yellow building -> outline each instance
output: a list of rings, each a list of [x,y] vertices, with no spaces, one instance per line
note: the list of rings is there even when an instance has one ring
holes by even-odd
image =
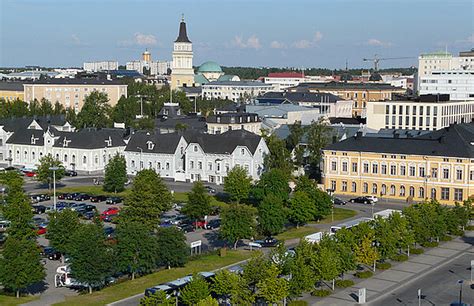
[[[395,94],[402,94],[406,92],[405,88],[391,86],[390,84],[376,83],[327,82],[325,83],[302,83],[297,86],[289,89],[292,91],[306,91],[319,93],[320,92],[327,92],[338,96],[343,99],[354,101],[353,108],[353,115],[356,117],[365,116],[367,104],[372,101],[377,101],[392,100],[392,96]]]
[[[192,44],[187,35],[186,24],[183,16],[182,20],[180,24],[179,34],[177,38],[174,43],[173,54],[172,52],[173,60],[172,64],[171,85],[171,89],[176,89],[182,87],[193,87],[194,85],[193,53]]]
[[[323,150],[323,183],[326,190],[331,190],[336,194],[352,196],[375,195],[379,197],[411,201],[415,202],[433,198],[444,204],[451,204],[465,200],[474,195],[474,123],[469,123],[450,126],[440,130],[431,132],[417,136],[407,137],[396,134],[391,137],[364,137],[360,132],[355,136],[334,144],[330,145]]]
[[[24,91],[23,84],[18,82],[0,82],[0,99],[3,99],[7,101],[12,101],[17,99],[22,100],[24,100]]]

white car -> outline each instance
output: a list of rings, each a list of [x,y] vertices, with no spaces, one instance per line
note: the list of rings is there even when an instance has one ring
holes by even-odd
[[[377,196],[372,196],[374,195],[370,196],[365,196],[370,199],[371,199],[374,204],[378,202],[378,200]]]

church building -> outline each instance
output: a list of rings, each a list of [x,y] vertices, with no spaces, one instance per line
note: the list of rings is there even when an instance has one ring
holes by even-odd
[[[172,55],[173,59],[172,63],[171,86],[173,90],[178,88],[185,87],[192,87],[194,83],[193,56],[192,43],[187,36],[186,25],[183,15],[180,25],[178,38],[175,41]]]

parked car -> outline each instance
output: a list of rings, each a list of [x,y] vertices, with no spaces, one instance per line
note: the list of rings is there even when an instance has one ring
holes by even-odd
[[[52,198],[49,195],[45,194],[41,194],[37,195],[34,195],[30,196],[31,200],[32,203],[36,203],[50,200]]]
[[[78,194],[73,198],[73,200],[78,201],[82,201],[89,200],[91,197],[92,196],[82,193]]]
[[[26,177],[36,177],[37,173],[36,175],[36,172],[32,171],[25,171],[24,174]]]
[[[123,200],[122,198],[118,197],[110,197],[106,198],[106,204],[118,204],[122,202]]]
[[[77,176],[77,172],[73,170],[66,170],[64,173],[65,177],[66,176],[74,177]]]
[[[79,209],[79,210],[85,208],[86,204],[84,203],[73,203],[70,207],[71,210],[76,211]]]
[[[107,197],[102,195],[98,195],[94,196],[91,196],[90,199],[91,202],[101,202],[106,201]]]
[[[57,199],[62,200],[66,200],[69,195],[69,193],[62,193],[57,195]]]
[[[184,223],[184,224],[179,225],[176,227],[185,233],[194,232],[195,230],[194,226],[188,223]]]
[[[371,199],[373,203],[377,203],[378,201],[378,200],[377,196],[373,195],[370,195],[366,197],[370,199]]]
[[[93,211],[93,212],[97,211],[97,209],[95,205],[90,204],[86,204],[84,207],[85,211],[90,212],[88,211]]]
[[[32,206],[32,209],[35,214],[42,214],[46,212],[46,206],[42,205],[36,205]]]
[[[117,214],[112,214],[106,215],[103,219],[104,222],[113,223],[117,223],[117,217],[119,216],[118,212]]]
[[[107,239],[113,239],[115,236],[115,229],[113,227],[109,227],[109,226],[104,228],[104,232]]]
[[[61,253],[57,251],[52,247],[46,246],[47,247],[42,247],[42,249],[40,253],[41,255],[42,256],[51,260],[59,260],[61,257]]]
[[[96,212],[94,211],[83,211],[80,213],[80,217],[81,216],[85,219],[89,220],[93,219],[96,214]]]
[[[354,198],[349,201],[352,203],[357,203],[370,204],[374,203],[372,199],[368,197],[363,196],[361,197]]]
[[[210,194],[214,194],[216,193],[216,189],[215,189],[212,187],[208,185],[204,186],[204,187]]]
[[[221,220],[219,219],[212,219],[214,220],[210,220],[206,225],[206,229],[215,229],[219,228],[221,224]]]
[[[75,197],[81,193],[77,193],[77,192],[75,193],[67,193],[65,199],[68,200],[74,200]]]
[[[339,198],[333,198],[332,201],[334,205],[346,205],[346,201],[343,200]]]
[[[37,235],[42,235],[46,233],[47,232],[47,228],[45,227],[37,227]]]
[[[1,222],[0,220],[0,232],[5,232],[10,226],[10,221],[6,220],[2,220]]]
[[[263,247],[276,247],[279,242],[280,241],[272,237],[266,237],[265,239],[261,240],[256,240],[255,242],[259,244]]]
[[[100,216],[101,219],[104,220],[105,220],[107,216],[112,215],[118,215],[120,211],[121,210],[117,207],[110,207],[105,210],[104,210]]]
[[[207,222],[205,221],[196,221],[192,222],[192,225],[197,228],[204,228],[202,229],[206,228],[206,226]]]

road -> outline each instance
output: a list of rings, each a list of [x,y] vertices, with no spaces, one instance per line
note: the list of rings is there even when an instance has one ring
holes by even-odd
[[[460,286],[457,280],[465,280],[462,285],[463,297],[462,302],[470,304],[474,304],[474,285],[469,285],[470,277],[470,263],[474,258],[474,254],[471,248],[471,252],[467,252],[448,264],[427,274],[421,278],[413,282],[398,289],[382,299],[377,300],[376,305],[398,306],[403,305],[419,305],[417,295],[418,289],[421,289],[422,294],[421,305],[448,305],[451,303],[459,301]]]

